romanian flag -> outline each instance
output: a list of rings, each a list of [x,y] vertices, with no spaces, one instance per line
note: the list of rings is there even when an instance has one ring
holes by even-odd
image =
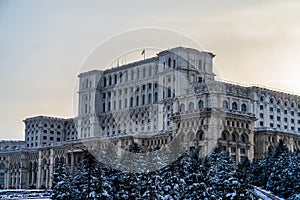
[[[143,52],[142,50],[141,55],[144,55],[145,53],[145,49],[143,49]]]

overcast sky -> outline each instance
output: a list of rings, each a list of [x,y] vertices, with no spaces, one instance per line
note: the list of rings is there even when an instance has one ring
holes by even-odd
[[[24,126],[22,120],[28,117],[39,115],[45,115],[63,117],[71,117],[75,115],[73,105],[74,85],[82,63],[89,53],[93,49],[100,43],[117,34],[129,30],[146,27],[159,27],[176,31],[192,39],[209,51],[216,53],[215,62],[217,72],[222,79],[242,83],[257,84],[294,92],[300,94],[299,64],[300,60],[300,1],[290,1],[262,0],[242,1],[173,1],[169,0],[159,1],[155,0],[147,1],[138,0],[118,1],[68,1],[56,0],[34,1],[0,0],[0,86],[1,90],[0,119],[0,139],[24,139]]]

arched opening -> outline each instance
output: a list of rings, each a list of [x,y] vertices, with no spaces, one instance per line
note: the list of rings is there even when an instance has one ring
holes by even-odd
[[[247,107],[246,104],[243,103],[241,106],[241,110],[242,112],[246,112],[247,111]]]
[[[223,107],[224,109],[228,109],[229,108],[228,101],[224,100],[223,103]]]
[[[185,110],[185,105],[182,103],[180,106],[180,112],[184,112]]]
[[[198,70],[200,70],[201,72],[202,68],[202,60],[199,59],[198,64]]]
[[[198,109],[203,109],[204,106],[204,102],[201,100],[199,100],[198,103]]]
[[[170,57],[168,59],[168,67],[171,67],[171,63],[172,61]]]
[[[234,102],[232,104],[232,110],[237,110],[237,104],[238,103]]]
[[[194,104],[195,103],[191,102],[189,104],[189,109],[190,111],[194,110]]]

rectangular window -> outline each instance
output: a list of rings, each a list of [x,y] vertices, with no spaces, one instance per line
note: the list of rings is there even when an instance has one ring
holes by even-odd
[[[240,153],[244,154],[246,152],[245,149],[246,148],[240,148]]]
[[[277,121],[281,121],[281,120],[280,116],[277,116]]]
[[[264,126],[264,122],[262,121],[260,121],[260,126]]]
[[[270,106],[269,111],[273,112],[273,107],[271,107]]]
[[[284,128],[286,131],[288,127],[285,125]]]
[[[294,123],[294,119],[291,119],[291,123]]]
[[[272,123],[270,123],[270,127],[273,128],[274,126],[274,124]]]
[[[264,117],[263,113],[260,113],[260,118],[263,118]]]
[[[285,116],[284,121],[285,122],[287,122],[287,118]]]
[[[273,120],[274,116],[272,115],[270,115],[270,119]]]
[[[264,108],[264,106],[262,105],[260,105],[260,110],[263,110]]]
[[[284,110],[284,114],[287,114],[287,110]]]
[[[294,116],[294,111],[291,111],[291,116]]]
[[[236,152],[236,148],[235,147],[231,147],[231,152],[233,152],[231,153]]]
[[[280,113],[281,111],[278,107],[277,109],[277,113]]]

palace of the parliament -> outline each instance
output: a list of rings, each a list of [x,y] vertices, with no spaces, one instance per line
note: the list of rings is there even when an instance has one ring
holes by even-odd
[[[184,145],[186,151],[196,148],[200,149],[202,155],[208,155],[216,145],[228,152],[237,163],[249,158],[250,160],[263,155],[269,150],[273,150],[277,143],[282,140],[292,152],[300,149],[300,96],[259,87],[255,86],[244,86],[216,80],[213,70],[213,53],[182,47],[177,47],[172,49],[161,51],[153,57],[108,69],[89,71],[79,74],[78,109],[78,115],[73,118],[67,119],[44,116],[36,116],[25,119],[25,141],[0,141],[0,187],[5,188],[51,188],[51,179],[55,166],[60,158],[64,158],[65,162],[72,173],[76,172],[79,163],[82,158],[86,144],[98,142],[97,149],[105,148],[105,144],[112,143],[122,149],[127,150],[133,144],[137,145],[144,152],[158,150],[166,146],[176,138]]]

